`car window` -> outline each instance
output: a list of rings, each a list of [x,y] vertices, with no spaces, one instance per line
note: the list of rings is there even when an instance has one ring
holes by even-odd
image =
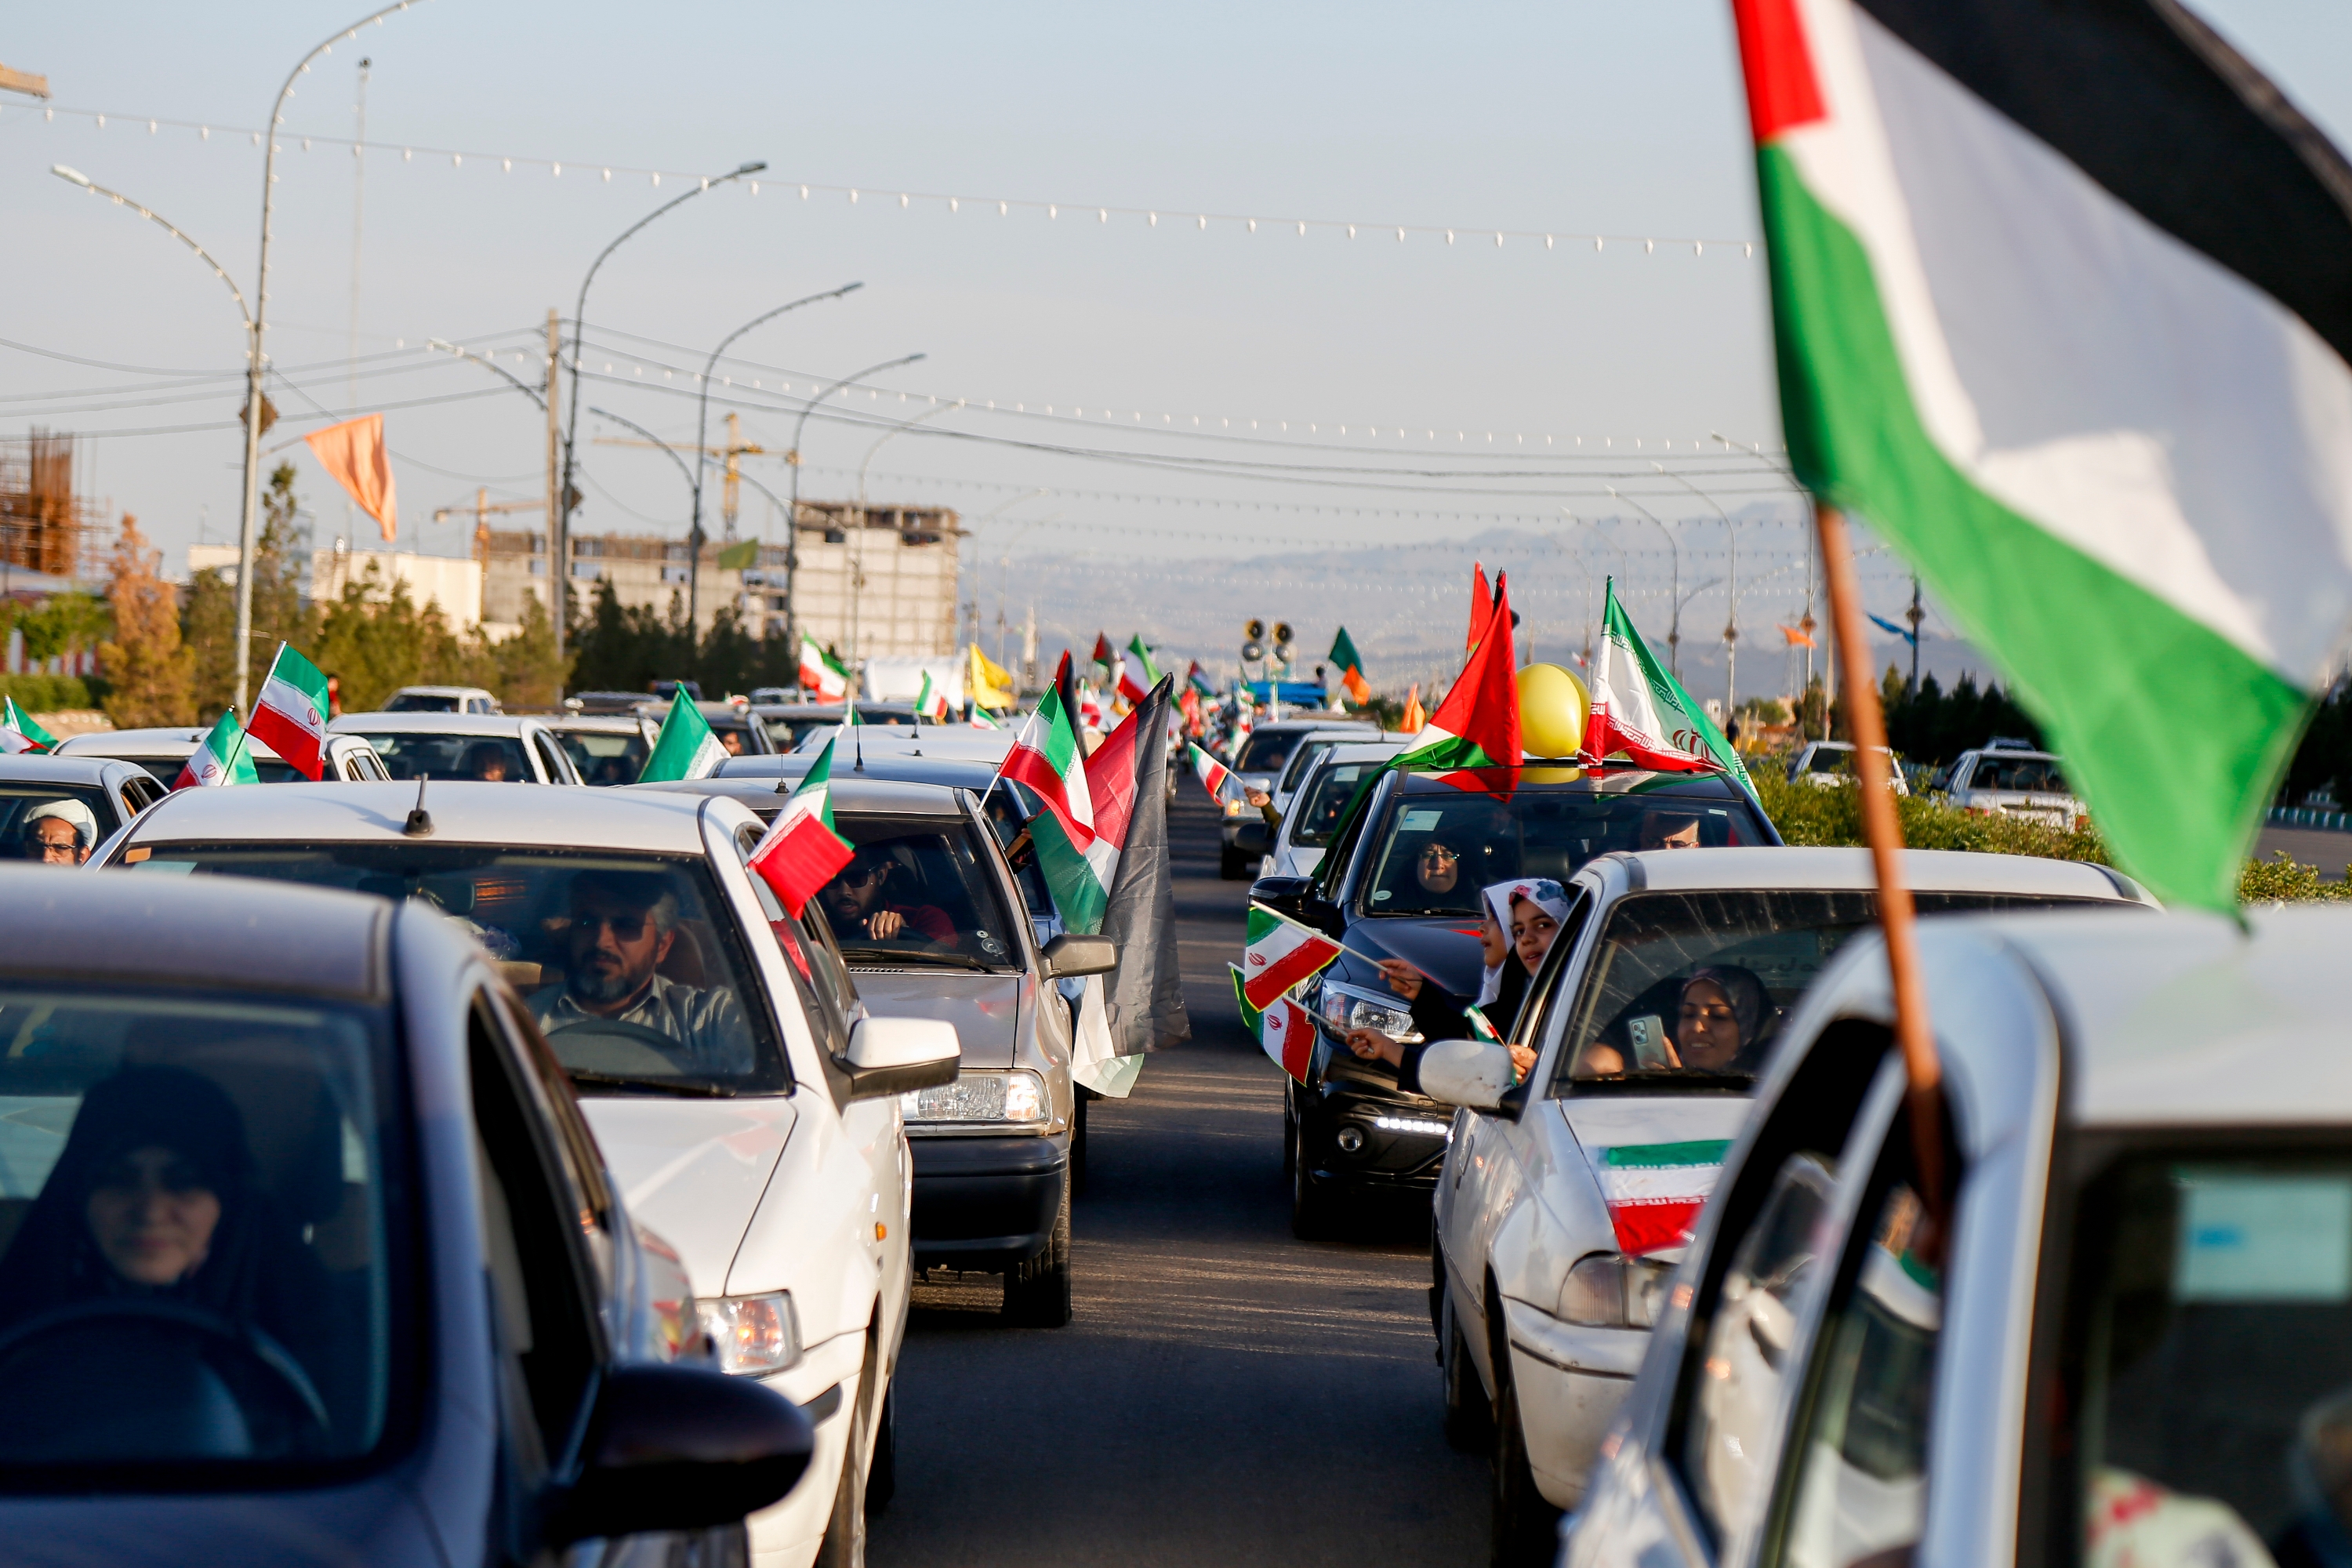
[[[135,846],[123,862],[134,874],[226,875],[302,883],[423,902],[457,921],[496,961],[582,1092],[777,1093],[789,1086],[763,993],[752,973],[730,909],[699,859],[619,854],[506,851],[495,847],[397,843]]]
[[[931,817],[911,818],[840,814],[835,827],[855,847],[855,858],[814,900],[847,961],[862,967],[912,964],[1001,970],[1019,963],[1022,951],[968,819]]]
[[[383,710],[389,712],[453,712],[458,710],[460,704],[457,698],[451,695],[412,692],[400,692],[394,695],[385,702]]]
[[[1255,732],[1244,745],[1234,771],[1249,773],[1277,773],[1285,766],[1299,739],[1297,731]]]
[[[2156,1134],[2097,1163],[2075,1215],[2068,1306],[2059,1367],[2070,1384],[2058,1418],[2073,1427],[2052,1554],[2054,1561],[2324,1563],[2340,1561],[2352,1518],[2352,1163],[2341,1145],[2245,1147]]]
[[[1332,764],[1318,771],[1307,794],[1291,804],[1291,842],[1297,847],[1327,847],[1337,832],[1345,811],[1364,780],[1380,770],[1380,763],[1350,763]]]
[[[551,784],[569,784],[570,777],[558,749],[549,735],[542,733],[534,733],[531,738],[547,782]]]
[[[2015,792],[2065,793],[2069,790],[2060,764],[2052,759],[2030,757],[2009,757],[1989,754],[1978,758],[1968,787],[1982,790]]]
[[[1024,788],[1010,779],[1001,779],[981,797],[982,812],[1001,847],[1009,855],[1041,807],[1032,796],[1015,795]],[[1034,850],[1026,847],[1012,864],[1015,879],[1027,912],[1033,920],[1058,920],[1058,913]]]
[[[1316,760],[1337,742],[1328,740],[1310,740],[1302,742],[1297,747],[1283,771],[1278,788],[1286,793],[1297,789]]]
[[[430,779],[435,780],[527,783],[538,782],[517,737],[386,731],[363,736],[383,759],[394,780]]]
[[[406,1401],[414,1340],[407,1323],[400,1117],[389,1019],[381,1009],[285,996],[110,986],[104,992],[26,982],[0,985],[0,1456],[13,1488],[43,1488],[42,1467],[74,1466],[73,1490],[147,1490],[220,1482],[173,1479],[172,1466],[268,1466],[351,1459],[374,1449]]]
[[[585,784],[600,787],[635,784],[650,752],[641,733],[566,729],[554,731],[556,742],[566,752]]]
[[[1600,944],[1586,970],[1551,1087],[1553,1095],[1607,1090],[1626,1085],[1747,1089],[1776,1047],[1783,1014],[1849,937],[1876,924],[1875,894],[1864,890],[1719,889],[1700,892],[1637,894],[1622,899],[1610,910]],[[1913,896],[1919,913],[2007,911],[2092,902],[2012,895],[1921,892]]]
[[[122,824],[120,815],[103,785],[69,785],[44,782],[0,781],[0,861],[40,858],[42,852],[34,828],[35,814],[46,806],[71,804],[87,812],[94,824],[94,834],[84,848],[93,847],[110,835]]]
[[[1696,831],[1702,845],[1748,846],[1769,842],[1748,806],[1730,798],[1595,795],[1580,791],[1528,789],[1490,792],[1473,783],[1461,790],[1398,792],[1377,829],[1361,900],[1364,912],[1376,915],[1477,914],[1481,888],[1524,876],[1566,881],[1592,857],[1613,850],[1633,850],[1678,831]]]

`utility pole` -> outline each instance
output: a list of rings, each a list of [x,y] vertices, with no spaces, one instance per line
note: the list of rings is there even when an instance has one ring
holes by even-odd
[[[558,377],[562,348],[560,314],[556,308],[548,309],[544,373],[546,491],[544,504],[550,564],[547,603],[553,626],[556,654],[560,661],[565,650],[571,599],[569,556],[564,548],[568,511],[559,492],[562,480],[560,460],[559,385]]]
[[[1921,603],[1921,580],[1915,574],[1913,578],[1913,593],[1910,605],[1906,617],[1911,627],[1911,660],[1910,694],[1916,698],[1919,690],[1920,681],[1920,629],[1925,615]]]
[[[353,155],[354,195],[349,310],[347,328],[347,363],[346,410],[356,410],[358,405],[357,369],[363,229],[365,107],[372,59],[364,57],[358,62],[355,106],[355,133],[352,151]],[[344,536],[355,538],[355,512],[353,501],[346,495]]]

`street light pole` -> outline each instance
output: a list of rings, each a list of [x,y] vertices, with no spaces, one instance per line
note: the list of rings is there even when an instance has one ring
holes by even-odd
[[[927,354],[917,353],[871,365],[831,384],[806,400],[795,424],[793,442],[784,458],[793,473],[787,522],[785,603],[787,644],[797,660],[799,630],[796,607],[797,523],[802,461],[801,442],[806,423],[816,405],[835,392],[881,372],[921,361]]]
[[[247,712],[254,563],[257,546],[259,473],[268,272],[278,145],[277,132],[298,78],[310,71],[311,60],[330,52],[335,41],[355,38],[358,27],[408,9],[415,0],[398,0],[340,31],[307,53],[287,78],[275,101],[266,130],[265,181],[261,215],[257,288],[250,312],[245,447],[238,584],[236,596],[235,706],[241,717]]]
[[[576,467],[574,450],[580,400],[581,357],[584,334],[584,303],[589,288],[604,261],[622,244],[659,217],[711,188],[765,170],[764,161],[746,162],[726,174],[703,180],[695,187],[662,205],[609,243],[593,261],[578,291],[572,325],[570,406],[563,441],[562,476],[555,515],[549,520],[551,570],[561,590],[554,606],[554,637],[558,658],[564,652],[571,600],[568,526]]]
[[[696,443],[697,459],[694,468],[692,516],[689,533],[688,627],[694,627],[698,623],[699,563],[704,533],[702,526],[702,473],[707,462],[707,418],[711,373],[726,348],[755,327],[802,306],[821,300],[840,298],[863,287],[862,282],[853,282],[833,290],[804,297],[762,313],[722,338],[709,357],[700,382]]]
[[[1668,637],[1670,652],[1670,670],[1678,681],[1679,616],[1681,598],[1679,587],[1679,537],[1661,520],[1632,498],[1622,496],[1612,487],[1605,487],[1612,497],[1632,506],[1646,519],[1660,528],[1669,541],[1673,560],[1673,574],[1669,598],[1675,605]]]

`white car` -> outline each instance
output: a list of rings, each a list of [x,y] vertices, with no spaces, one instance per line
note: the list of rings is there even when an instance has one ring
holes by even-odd
[[[1855,747],[1850,742],[1832,741],[1808,742],[1789,765],[1787,778],[1792,784],[1801,782],[1818,787],[1834,787],[1855,780]],[[1891,786],[1896,795],[1907,796],[1910,791],[1903,770],[1888,747],[1874,748],[1888,759]]]
[[[576,1089],[630,1211],[676,1246],[725,1369],[762,1381],[803,1408],[817,1431],[808,1479],[750,1523],[754,1562],[790,1568],[862,1562],[869,1484],[886,1500],[894,1450],[892,1383],[909,1300],[910,1158],[898,1111],[899,1093],[954,1080],[960,1056],[952,1026],[930,1020],[866,1018],[821,921],[788,918],[742,859],[762,832],[757,817],[733,799],[630,791],[520,792],[476,784],[401,784],[181,791],[141,816],[108,859],[135,876],[244,876],[336,887],[435,907],[465,927],[516,989]]]
[[[1459,1445],[1492,1444],[1498,1562],[1549,1557],[1557,1510],[1577,1506],[1601,1438],[1644,1353],[1658,1300],[1729,1144],[1748,1119],[1754,1083],[1777,1050],[1782,1016],[1835,951],[1875,918],[1872,861],[1862,849],[1696,849],[1610,854],[1591,861],[1567,883],[1571,908],[1512,1035],[1538,1052],[1527,1085],[1513,1089],[1503,1046],[1433,1045],[1420,1065],[1423,1092],[1459,1107],[1437,1189],[1433,1269],[1448,1436]],[[1910,850],[1905,870],[1923,914],[2090,903],[2141,909],[2146,897],[2126,877],[2090,864],[1980,854]]]
[[[1279,829],[1274,833],[1256,873],[1261,877],[1313,877],[1348,805],[1361,784],[1403,750],[1402,742],[1339,742],[1319,748],[1283,813]],[[1240,838],[1254,838],[1245,822]]]
[[[189,757],[210,732],[204,729],[170,727],[94,731],[61,741],[56,755],[87,758],[114,758],[138,763],[167,789],[173,786]],[[380,782],[392,776],[382,759],[362,737],[330,734],[323,781]],[[303,781],[303,775],[259,739],[247,736],[248,753],[261,784]]]
[[[2063,829],[2076,828],[2087,823],[2087,808],[2070,788],[2058,756],[2016,745],[1999,745],[1963,752],[1944,775],[1940,784],[1952,805],[1972,813],[2017,816]]]
[[[496,695],[479,687],[428,686],[400,687],[385,700],[382,710],[389,712],[424,712],[484,714],[502,714],[503,708]]]
[[[1564,1544],[1567,1564],[1675,1568],[1757,1563],[1829,1568],[1864,1563],[2308,1564],[2341,1562],[2352,1510],[2344,1484],[2352,1409],[2352,1029],[2320,975],[2340,973],[2352,912],[2311,908],[2229,919],[2194,912],[2126,922],[2073,916],[1937,922],[1921,931],[1923,973],[1942,1074],[1941,1193],[1920,1177],[1879,939],[1853,942],[1799,1010],[1660,1314],[1651,1350]]]
[[[343,714],[330,721],[329,736],[351,735],[365,739],[383,761],[393,778],[578,785],[585,782],[548,721],[531,717],[440,712],[365,712]]]

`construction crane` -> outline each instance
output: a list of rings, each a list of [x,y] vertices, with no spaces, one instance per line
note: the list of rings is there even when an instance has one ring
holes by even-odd
[[[490,515],[545,510],[545,500],[489,502],[487,489],[478,489],[476,501],[471,510],[475,518],[474,552],[476,560],[488,571],[490,540],[488,519]],[[445,507],[435,510],[432,521],[436,523],[446,521],[461,509]]]
[[[725,445],[699,447],[701,454],[723,459],[722,514],[723,542],[730,543],[736,542],[740,490],[740,457],[766,455],[763,447],[741,440],[739,414],[730,412],[726,415],[727,437]],[[654,447],[657,443],[626,438],[596,437],[594,444],[637,447]],[[669,444],[668,449],[680,453],[696,450],[690,444]]]

